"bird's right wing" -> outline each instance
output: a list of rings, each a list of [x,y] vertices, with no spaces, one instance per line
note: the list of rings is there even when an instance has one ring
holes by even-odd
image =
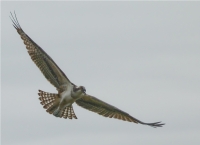
[[[131,122],[138,123],[145,125],[148,125],[154,127],[162,127],[162,125],[165,125],[159,122],[151,123],[145,123],[131,116],[127,113],[111,105],[96,98],[92,96],[86,94],[86,95],[76,101],[77,104],[82,107],[105,117],[114,118],[122,120]]]
[[[59,90],[61,91],[62,87],[62,85],[67,85],[72,82],[70,82],[70,81],[64,73],[57,65],[49,55],[38,45],[24,32],[18,22],[16,15],[14,17],[11,12],[11,19],[13,23],[13,25],[21,37],[25,44],[29,54],[31,58],[41,71],[47,80],[54,86]]]

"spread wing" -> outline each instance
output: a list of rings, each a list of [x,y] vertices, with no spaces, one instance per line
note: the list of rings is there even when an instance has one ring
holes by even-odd
[[[77,104],[82,107],[105,117],[114,118],[122,120],[131,122],[138,123],[145,125],[148,125],[154,127],[162,127],[162,125],[165,125],[159,122],[151,123],[145,123],[131,116],[127,113],[109,104],[98,99],[94,97],[89,95],[86,95],[80,99],[76,101]]]
[[[72,82],[70,82],[70,81],[64,73],[57,65],[47,53],[38,45],[24,32],[19,24],[15,13],[15,17],[14,17],[11,12],[11,17],[10,17],[13,23],[13,25],[21,37],[21,38],[26,46],[28,52],[31,58],[38,67],[45,77],[51,84],[57,88],[57,90],[61,90],[61,86],[63,85],[67,85]]]

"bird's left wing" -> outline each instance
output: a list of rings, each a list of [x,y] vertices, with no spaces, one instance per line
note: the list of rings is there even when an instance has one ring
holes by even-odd
[[[82,97],[83,98],[77,100],[76,103],[80,106],[93,112],[98,113],[98,114],[106,117],[119,119],[122,120],[131,122],[138,123],[145,125],[148,125],[154,127],[162,127],[162,125],[165,125],[159,122],[151,123],[145,123],[131,116],[127,113],[111,105],[96,98],[92,96],[86,94],[86,95]]]
[[[41,71],[47,80],[54,86],[59,90],[61,91],[62,87],[62,85],[67,85],[72,82],[70,82],[70,81],[64,73],[57,65],[49,55],[38,45],[24,32],[19,24],[15,13],[15,17],[14,17],[11,12],[11,17],[10,17],[13,23],[13,25],[21,37],[25,44],[28,52],[31,58]]]

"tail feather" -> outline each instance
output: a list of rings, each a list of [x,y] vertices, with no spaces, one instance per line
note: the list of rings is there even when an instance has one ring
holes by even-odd
[[[53,113],[58,106],[59,98],[58,94],[49,93],[39,90],[39,91],[38,95],[40,96],[39,99],[41,102],[40,102],[44,109],[51,114]]]
[[[66,119],[69,118],[70,119],[74,119],[72,118],[77,119],[77,118],[75,114],[72,106],[68,106],[64,108],[61,114],[61,118],[62,117]]]
[[[67,118],[72,119],[77,119],[77,118],[74,112],[72,105],[71,106],[67,106],[62,109],[63,108],[59,108],[60,98],[58,94],[49,93],[39,90],[39,91],[38,95],[40,96],[39,99],[41,102],[40,102],[44,109],[46,109],[47,112],[54,115],[54,116],[67,119]]]

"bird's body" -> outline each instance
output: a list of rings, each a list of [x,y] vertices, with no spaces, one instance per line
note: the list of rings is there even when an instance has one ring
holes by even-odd
[[[29,54],[34,63],[36,64],[47,80],[54,86],[55,86],[58,92],[57,94],[52,93],[48,93],[40,90],[38,94],[41,102],[40,102],[46,110],[48,112],[53,115],[57,117],[66,118],[73,119],[71,118],[77,119],[77,118],[73,110],[72,104],[75,103],[80,106],[91,111],[103,116],[111,118],[114,118],[126,121],[143,124],[144,125],[148,125],[154,127],[162,127],[163,124],[159,122],[151,123],[145,123],[131,116],[127,113],[117,108],[90,95],[86,94],[86,89],[82,86],[77,86],[70,81],[64,73],[57,65],[49,55],[38,45],[24,32],[18,22],[16,15],[14,17],[11,12],[11,19],[15,28],[21,37],[25,44]]]

